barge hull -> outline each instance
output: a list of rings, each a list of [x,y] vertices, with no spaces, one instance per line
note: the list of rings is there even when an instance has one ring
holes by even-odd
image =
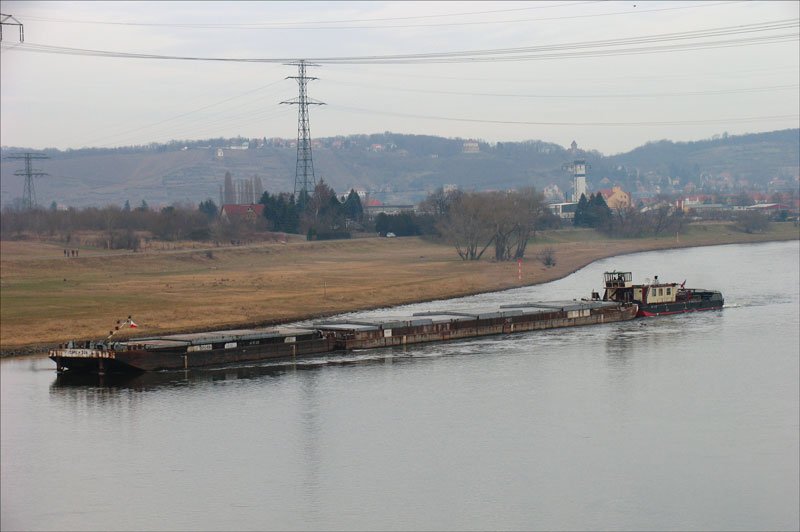
[[[398,318],[322,322],[309,329],[292,328],[248,329],[172,335],[117,342],[109,345],[88,343],[83,349],[69,347],[51,350],[50,356],[56,363],[58,372],[91,373],[139,372],[166,370],[177,370],[251,362],[289,360],[299,357],[359,349],[400,346],[548,329],[590,325],[630,320],[636,317],[638,306],[633,304],[581,300],[562,302],[531,303],[503,306],[483,312],[470,313],[452,312],[426,312]]]
[[[317,328],[336,339],[336,348],[346,350],[400,346],[530,331],[608,323],[630,320],[636,317],[638,306],[616,303],[583,302],[537,303],[503,306],[499,311],[473,314],[463,313],[427,312],[397,319],[336,321],[314,323]]]

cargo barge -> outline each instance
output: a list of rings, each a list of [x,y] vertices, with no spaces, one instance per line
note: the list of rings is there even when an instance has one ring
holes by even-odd
[[[592,300],[525,303],[472,312],[438,311],[416,313],[409,316],[347,319],[319,321],[306,328],[290,327],[234,330],[172,335],[115,342],[83,342],[80,346],[74,342],[50,351],[49,357],[56,362],[58,372],[108,373],[188,369],[260,361],[275,361],[361,349],[408,345],[557,328],[617,322],[634,319],[638,309],[636,303]]]
[[[631,272],[613,272],[604,272],[605,291],[602,300],[618,302],[633,303],[638,306],[638,317],[649,317],[718,309],[722,308],[724,304],[724,299],[720,291],[698,288],[685,288],[685,283],[661,283],[656,275],[652,283],[638,284],[633,284]]]

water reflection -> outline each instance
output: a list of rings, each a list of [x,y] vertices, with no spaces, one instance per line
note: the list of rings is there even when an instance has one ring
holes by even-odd
[[[320,415],[320,405],[318,391],[319,371],[309,371],[300,373],[300,399],[299,406],[302,410],[300,414],[300,422],[302,434],[302,453],[304,466],[304,474],[302,483],[308,517],[311,522],[319,522],[320,494],[320,466],[321,460],[319,444],[321,438]]]
[[[384,365],[403,352],[399,350],[372,350],[355,355],[308,359],[302,362],[266,363],[262,365],[230,366],[216,368],[153,372],[108,374],[104,375],[65,372],[56,375],[50,387],[52,394],[66,394],[69,390],[82,389],[110,389],[140,391],[151,391],[163,388],[186,386],[193,386],[241,380],[265,380],[299,372],[314,372],[327,366]]]

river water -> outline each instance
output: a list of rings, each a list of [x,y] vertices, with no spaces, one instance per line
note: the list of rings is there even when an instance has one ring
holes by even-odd
[[[642,253],[599,261],[562,280],[548,284],[450,301],[409,306],[417,310],[582,297],[601,286],[603,270],[633,270],[635,282],[651,276],[724,291],[724,310],[620,323],[348,354],[331,360],[311,359],[300,365],[254,366],[205,371],[158,373],[119,383],[71,382],[58,377],[49,359],[2,360],[0,524],[3,530],[296,529],[411,530],[594,529],[667,530],[797,530],[800,526],[800,390],[800,250],[797,241]]]

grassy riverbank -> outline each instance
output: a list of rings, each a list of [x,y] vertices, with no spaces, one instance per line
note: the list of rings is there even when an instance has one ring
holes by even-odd
[[[277,323],[350,311],[465,295],[545,282],[560,278],[600,258],[639,251],[720,244],[799,239],[800,231],[792,223],[774,224],[766,234],[739,233],[726,224],[693,225],[687,234],[661,238],[613,240],[591,230],[571,229],[542,232],[529,246],[520,282],[516,263],[496,263],[489,260],[462,262],[451,247],[415,238],[371,238],[342,241],[270,243],[228,248],[194,247],[138,253],[84,249],[77,258],[65,258],[62,245],[31,242],[0,241],[0,353],[10,356],[74,338],[103,338],[118,319],[132,315],[140,327],[124,334],[148,335]],[[543,247],[555,250],[556,265],[548,268],[534,259]]]

